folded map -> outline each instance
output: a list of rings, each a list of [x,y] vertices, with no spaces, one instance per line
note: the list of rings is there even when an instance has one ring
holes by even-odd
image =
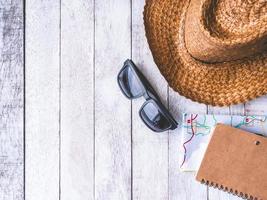
[[[211,115],[189,114],[184,114],[183,118],[182,127],[182,142],[181,146],[179,150],[180,166],[181,171],[197,171],[200,165],[201,161],[203,157],[209,141],[211,133],[213,129],[217,123],[222,123],[254,133],[263,135],[267,135],[267,116],[249,116],[227,115]]]

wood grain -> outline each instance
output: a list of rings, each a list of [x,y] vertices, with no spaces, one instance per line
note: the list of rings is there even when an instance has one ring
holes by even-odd
[[[196,103],[181,96],[170,88],[156,67],[146,41],[144,30],[142,13],[145,0],[134,1],[126,0],[90,0],[86,1],[56,0],[26,0],[26,50],[25,54],[26,64],[26,86],[25,161],[25,200],[44,199],[54,200],[91,199],[101,200],[112,199],[124,199],[217,200],[233,200],[239,198],[202,185],[195,181],[195,173],[183,173],[179,171],[179,152],[181,144],[181,128],[161,134],[154,133],[145,126],[137,113],[145,100],[141,98],[130,102],[122,95],[118,87],[116,77],[126,58],[132,58],[159,94],[164,104],[169,107],[171,112],[180,124],[183,112],[205,114],[230,114],[267,115],[266,96],[244,104],[221,108]],[[1,62],[0,75],[0,102],[1,112],[0,125],[1,129],[0,140],[0,199],[6,200],[13,199],[19,200],[24,198],[23,186],[23,2],[19,0],[0,2],[0,35]]]
[[[61,0],[61,114],[61,173],[61,199],[68,200],[86,200],[94,198],[94,110],[94,45],[94,0],[87,1],[77,0],[78,1],[66,0]]]
[[[114,199],[131,199],[131,109],[131,101],[125,98],[118,87],[116,78],[119,71],[123,65],[124,59],[131,57],[131,8],[130,1],[120,0],[97,0],[95,3],[95,199],[99,200]]]
[[[26,122],[25,126],[26,136],[26,175],[25,196],[27,200],[58,200],[60,195],[59,190],[60,186],[59,181],[59,157],[60,148],[59,144],[60,124],[59,118],[60,112],[59,96],[60,84],[60,61],[59,57],[60,53],[60,1],[52,0],[43,1],[41,0],[35,0],[26,2],[26,52],[25,56],[26,62]]]
[[[132,181],[133,183],[133,199],[168,199],[168,133],[156,133],[147,128],[140,118],[138,112],[144,102],[144,98],[133,100],[132,105],[132,147],[133,165],[132,163],[133,173]],[[152,55],[150,53],[145,35],[143,24],[143,13],[144,0],[132,1],[132,57],[134,61],[144,74],[153,86],[167,107],[167,102],[168,96],[167,91],[168,87],[166,82],[160,73],[153,61]]]
[[[0,149],[0,200],[20,200],[24,199],[24,162],[23,164],[24,156],[23,132],[24,92],[24,55],[23,40],[24,36],[23,27],[24,23],[23,12],[23,0],[16,0],[12,1],[1,1],[0,4],[0,81]]]

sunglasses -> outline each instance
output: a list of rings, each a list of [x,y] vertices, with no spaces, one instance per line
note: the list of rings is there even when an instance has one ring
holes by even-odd
[[[159,97],[142,73],[141,73],[133,62],[134,61],[127,59],[124,64],[117,77],[118,84],[123,94],[129,99],[135,99],[143,96],[146,100],[142,106],[139,111],[139,115],[140,117],[147,127],[156,132],[162,132],[168,130],[177,128],[178,123],[174,119],[165,106],[161,102]]]

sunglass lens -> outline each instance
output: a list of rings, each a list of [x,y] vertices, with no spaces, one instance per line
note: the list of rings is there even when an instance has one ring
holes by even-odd
[[[140,111],[140,115],[143,120],[145,123],[147,125],[153,130],[157,132],[160,132],[168,129],[171,127],[171,123],[170,122],[162,113],[156,104],[152,102],[147,102],[142,108]]]
[[[123,90],[124,94],[129,98],[134,98],[142,96],[143,92],[143,88],[140,83],[140,82],[137,77],[137,76],[133,70],[130,66],[126,66],[120,73],[118,76],[118,81],[122,90]]]

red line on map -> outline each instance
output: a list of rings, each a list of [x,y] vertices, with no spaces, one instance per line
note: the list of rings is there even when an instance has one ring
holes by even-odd
[[[183,143],[184,153],[184,158],[182,164],[180,165],[180,169],[182,167],[185,162],[186,158],[187,149],[186,148],[186,144],[190,142],[193,138],[195,135],[195,133],[193,127],[193,122],[197,117],[199,115],[196,114],[194,118],[192,113],[191,115],[191,121],[190,119],[191,123],[191,126],[192,134],[190,138],[185,142]]]

